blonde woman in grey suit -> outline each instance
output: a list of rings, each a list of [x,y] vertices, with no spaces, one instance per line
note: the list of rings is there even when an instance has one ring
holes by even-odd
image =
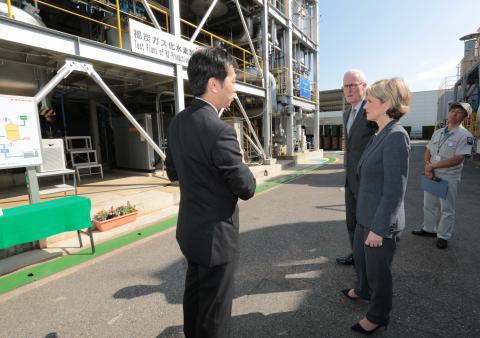
[[[379,129],[366,148],[357,167],[359,186],[356,213],[357,224],[354,236],[354,246],[353,251],[357,276],[357,284],[355,288],[342,290],[343,295],[352,300],[361,299],[369,300],[369,308],[365,317],[351,327],[353,331],[369,335],[381,327],[387,327],[392,304],[392,278],[390,267],[396,247],[395,237],[405,227],[404,200],[408,174],[410,146],[408,134],[398,121],[409,109],[410,92],[404,81],[398,78],[379,80],[366,89],[367,101],[365,105],[368,120],[376,122]]]

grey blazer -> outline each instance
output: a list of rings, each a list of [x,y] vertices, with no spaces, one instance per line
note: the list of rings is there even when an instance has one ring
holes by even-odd
[[[385,238],[391,238],[393,233],[403,230],[405,226],[404,198],[406,189],[408,175],[410,146],[408,134],[398,121],[394,120],[387,124],[379,134],[373,137],[364,152],[358,164],[357,171],[359,178],[359,187],[356,213],[357,223],[369,229],[375,233]]]
[[[357,198],[358,186],[358,179],[356,169],[359,161],[366,146],[377,129],[376,123],[366,120],[366,112],[363,107],[366,101],[363,101],[362,105],[356,116],[349,133],[347,133],[346,128],[349,115],[350,117],[351,108],[343,113],[345,142],[344,164],[345,170],[346,184]]]

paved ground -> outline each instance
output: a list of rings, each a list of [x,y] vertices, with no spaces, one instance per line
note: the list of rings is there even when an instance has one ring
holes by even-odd
[[[336,266],[334,258],[349,252],[344,220],[343,171],[341,163],[329,165],[281,186],[258,195],[250,201],[241,204],[241,249],[233,313],[233,337],[351,337],[350,325],[362,317],[367,303],[347,301],[338,291],[353,284],[355,271],[350,267]],[[15,293],[14,297],[0,297],[0,337],[182,337],[182,320],[181,305],[185,265],[174,239],[174,231],[167,231],[107,255]],[[480,289],[476,286],[480,276],[479,262],[480,246],[478,199],[480,188],[480,169],[468,162],[460,190],[456,234],[446,251],[437,250],[434,240],[411,236],[410,231],[422,222],[422,194],[418,187],[423,146],[414,146],[412,156],[411,171],[406,202],[407,230],[402,237],[394,263],[394,306],[390,328],[379,335],[387,337],[480,337]]]

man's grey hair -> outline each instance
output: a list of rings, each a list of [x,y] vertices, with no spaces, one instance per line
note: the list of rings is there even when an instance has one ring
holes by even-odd
[[[355,69],[351,69],[347,71],[346,71],[344,75],[344,77],[347,75],[352,75],[356,77],[359,80],[364,83],[366,83],[366,78],[364,74],[361,70]]]

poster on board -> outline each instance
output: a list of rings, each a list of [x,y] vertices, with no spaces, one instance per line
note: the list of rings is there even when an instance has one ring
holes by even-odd
[[[15,168],[37,166],[42,164],[40,133],[38,114],[37,107],[33,97],[5,95],[0,95],[0,169]]]

